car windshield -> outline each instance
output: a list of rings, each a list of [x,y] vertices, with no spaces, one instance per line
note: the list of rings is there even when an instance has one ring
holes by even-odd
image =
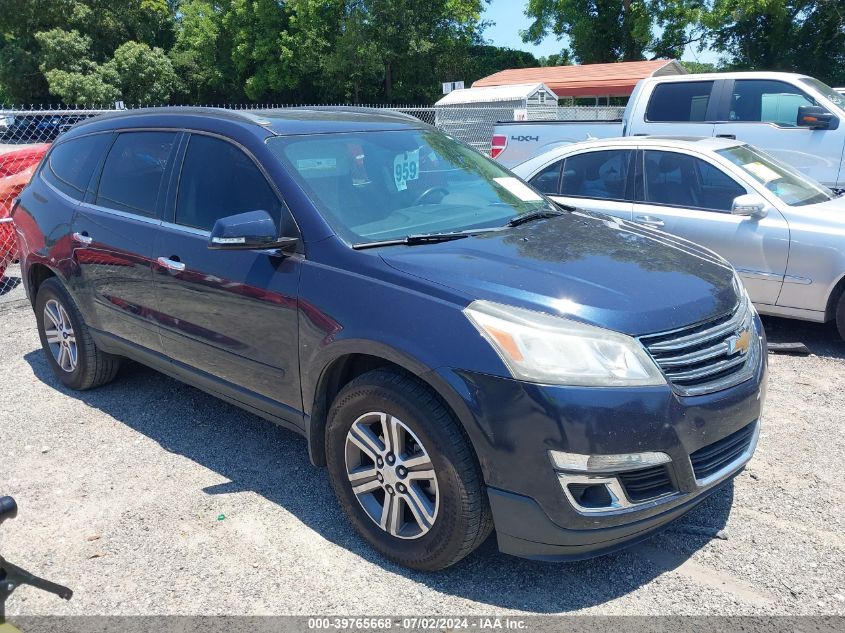
[[[474,150],[440,132],[423,129],[395,130],[268,138],[267,145],[296,179],[336,232],[349,243],[358,244],[403,239],[410,235],[450,233],[502,226],[517,216],[544,210],[555,211],[552,204],[502,167]]]
[[[755,180],[763,185],[785,203],[791,206],[800,206],[818,203],[832,199],[834,195],[830,189],[758,150],[746,145],[740,145],[716,151],[717,153],[736,165]]]
[[[826,84],[814,78],[803,78],[799,81],[811,87],[821,94],[838,107],[840,114],[845,114],[845,97]]]

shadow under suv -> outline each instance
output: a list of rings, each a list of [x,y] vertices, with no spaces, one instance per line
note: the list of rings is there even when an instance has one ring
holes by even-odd
[[[459,561],[495,530],[501,551],[525,557],[565,560],[599,555],[646,536],[685,512],[744,466],[755,450],[765,389],[765,343],[762,325],[732,267],[705,248],[622,219],[557,207],[499,165],[431,127],[403,114],[347,109],[295,109],[250,113],[207,109],[167,108],[115,113],[79,123],[57,140],[13,211],[22,249],[22,273],[48,363],[64,386],[89,389],[111,381],[123,356],[139,361],[305,435],[313,464],[327,466],[339,503],[358,532],[387,558],[417,569],[439,569]]]

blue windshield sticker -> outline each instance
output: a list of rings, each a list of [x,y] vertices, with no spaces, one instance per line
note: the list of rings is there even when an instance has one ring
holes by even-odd
[[[407,189],[407,182],[419,179],[419,149],[409,152],[405,152],[394,157],[394,180],[398,191],[403,191]]]

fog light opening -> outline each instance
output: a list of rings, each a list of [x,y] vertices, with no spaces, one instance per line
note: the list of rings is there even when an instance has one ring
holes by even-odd
[[[611,508],[614,504],[614,498],[607,485],[602,483],[594,484],[577,484],[573,483],[568,485],[569,492],[577,504],[585,508],[595,509],[604,508]]]

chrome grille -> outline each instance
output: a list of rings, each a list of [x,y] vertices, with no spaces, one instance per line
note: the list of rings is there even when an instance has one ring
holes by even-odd
[[[641,341],[673,386],[684,395],[698,395],[730,387],[752,377],[760,352],[760,340],[753,323],[753,310],[747,298],[743,298],[738,307],[731,313],[706,322],[667,332],[639,337]]]

